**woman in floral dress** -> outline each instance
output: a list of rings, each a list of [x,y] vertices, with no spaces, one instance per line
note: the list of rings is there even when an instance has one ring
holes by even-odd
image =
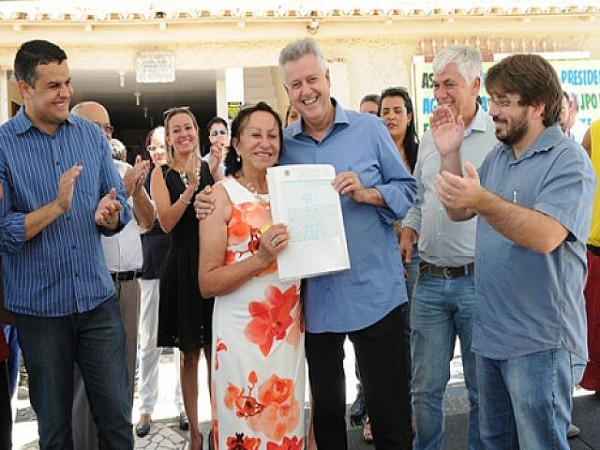
[[[213,322],[212,406],[215,449],[280,450],[302,450],[304,446],[304,336],[299,295],[300,281],[280,282],[276,272],[276,256],[287,247],[289,236],[285,224],[271,224],[265,169],[276,164],[281,148],[282,138],[281,119],[269,106],[261,102],[255,106],[243,109],[232,124],[232,146],[225,161],[228,178],[214,187],[215,211],[200,224],[201,243],[199,277],[201,291],[205,297],[216,295]]]

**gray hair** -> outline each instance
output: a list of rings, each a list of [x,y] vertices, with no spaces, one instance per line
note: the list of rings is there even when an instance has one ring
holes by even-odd
[[[279,58],[279,66],[281,77],[285,85],[287,85],[287,81],[285,78],[285,74],[284,65],[289,62],[296,61],[306,55],[311,54],[315,56],[318,64],[324,74],[327,70],[327,64],[324,56],[320,48],[312,38],[303,38],[290,43],[281,50]]]
[[[579,97],[577,93],[569,89],[571,88],[563,85],[563,90],[566,94],[567,96],[567,100],[572,101],[574,105],[574,109],[575,113],[578,113],[580,105],[579,101]]]
[[[435,75],[439,74],[444,71],[447,65],[453,63],[456,65],[458,71],[468,84],[475,80],[477,77],[481,77],[482,71],[482,63],[480,51],[468,46],[449,46],[439,52],[435,55],[432,68]]]

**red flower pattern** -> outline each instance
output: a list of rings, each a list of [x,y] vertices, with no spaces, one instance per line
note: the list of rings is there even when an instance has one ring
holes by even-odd
[[[249,341],[258,345],[261,352],[265,357],[270,353],[274,339],[281,340],[286,338],[287,330],[294,321],[294,317],[291,315],[299,300],[299,294],[296,286],[292,285],[282,293],[276,286],[269,286],[265,291],[266,301],[261,302],[255,301],[250,302],[248,308],[252,319],[245,329],[245,335]]]
[[[219,356],[219,352],[228,350],[227,346],[224,342],[220,337],[217,337],[216,347],[215,360],[215,371],[218,371],[220,368]]]
[[[244,435],[244,433],[236,433],[235,436],[229,436],[226,442],[227,450],[258,450],[261,440],[260,438],[254,438]]]
[[[238,205],[234,205],[232,209],[232,214],[228,224],[228,240],[225,258],[225,263],[230,264],[256,253],[260,243],[260,236],[272,225],[268,202],[246,202]],[[275,261],[269,267],[256,276],[260,276],[272,273],[278,269]]]
[[[255,371],[251,371],[248,378],[248,393],[245,388],[240,388],[230,383],[224,398],[225,406],[229,409],[235,409],[237,417],[247,419],[249,427],[254,431],[261,432],[271,439],[281,441],[287,433],[294,429],[298,425],[301,415],[299,404],[294,395],[295,384],[292,379],[281,378],[273,374],[258,390],[258,399],[252,394],[258,381]]]
[[[268,442],[266,450],[304,450],[304,438],[298,438],[296,435],[292,438],[284,437],[282,442],[279,444],[275,442]]]

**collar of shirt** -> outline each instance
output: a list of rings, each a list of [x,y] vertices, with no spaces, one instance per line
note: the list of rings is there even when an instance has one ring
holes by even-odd
[[[31,128],[36,128],[31,121],[27,115],[25,111],[25,106],[22,106],[19,110],[17,114],[14,119],[14,125],[16,134],[19,135],[23,134]],[[63,123],[67,123],[72,124],[73,120],[70,113],[67,118]]]
[[[507,152],[509,155],[511,160],[510,164],[517,164],[522,161],[533,156],[536,153],[550,150],[555,147],[556,143],[562,138],[569,139],[562,132],[559,127],[558,123],[546,128],[531,145],[518,160],[514,158],[514,152],[512,146],[502,143],[500,144],[503,151]]]
[[[481,106],[482,105],[476,104],[476,113],[468,128],[465,130],[464,135],[465,138],[470,135],[473,131],[484,132],[486,131],[486,124],[487,126],[486,117],[486,113]]]
[[[333,106],[335,110],[334,120],[328,131],[324,137],[323,140],[327,138],[335,127],[339,125],[347,126],[351,123],[346,112],[342,106],[332,97],[330,99]],[[292,137],[296,138],[299,136],[303,136],[312,137],[304,133],[304,122],[302,118],[290,126],[291,133]]]

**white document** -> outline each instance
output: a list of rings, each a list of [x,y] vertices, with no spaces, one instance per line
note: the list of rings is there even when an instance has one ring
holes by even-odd
[[[350,265],[339,194],[330,184],[335,176],[335,168],[330,165],[307,165],[302,164],[267,168],[267,178],[273,222],[286,224],[289,230],[290,238],[287,248],[278,255],[278,275],[281,280],[312,277],[349,269]]]

